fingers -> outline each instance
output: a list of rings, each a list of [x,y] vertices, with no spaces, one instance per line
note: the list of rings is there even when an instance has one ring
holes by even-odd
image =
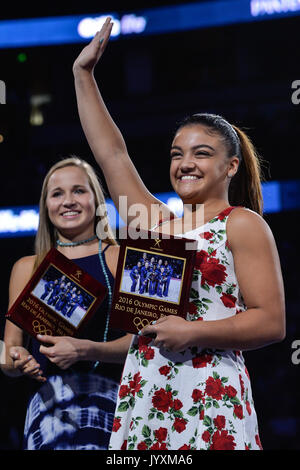
[[[23,374],[30,376],[30,377],[40,381],[46,381],[45,377],[42,377],[43,373],[41,369],[40,368],[40,364],[38,364],[32,356],[28,356],[27,358],[19,360],[15,360],[15,367],[20,370]]]
[[[105,21],[100,31],[96,34],[98,42],[99,41],[100,42],[101,50],[104,51],[109,40],[110,36],[113,26],[113,24],[110,17],[108,17]]]
[[[152,324],[148,325],[140,330],[138,334],[139,335],[155,338],[157,334],[156,328],[155,327],[156,321],[153,321]]]
[[[39,349],[39,351],[40,353],[45,355],[48,359],[52,358],[54,355],[53,348],[46,346],[41,345]]]
[[[59,337],[56,337],[48,335],[42,335],[38,334],[37,337],[38,340],[43,343],[48,344],[54,345],[57,341],[57,338]]]

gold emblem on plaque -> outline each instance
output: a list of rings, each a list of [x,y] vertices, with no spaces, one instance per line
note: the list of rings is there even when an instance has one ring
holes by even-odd
[[[159,247],[160,249],[160,244],[162,240],[160,239],[155,239],[154,242],[155,242],[154,247]]]
[[[151,324],[151,322],[147,319],[142,319],[139,317],[135,317],[133,321],[134,325],[136,326],[138,330],[140,330],[145,327]]]
[[[45,325],[40,323],[38,320],[34,320],[32,323],[33,329],[34,332],[38,334],[44,335],[48,335],[52,336],[52,330],[47,328],[46,327]]]

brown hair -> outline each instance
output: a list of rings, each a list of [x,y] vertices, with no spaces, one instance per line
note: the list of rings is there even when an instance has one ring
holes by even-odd
[[[186,117],[178,126],[177,131],[181,128],[188,125],[199,124],[204,126],[221,136],[227,148],[229,157],[238,156],[239,160],[239,169],[230,182],[229,191],[229,203],[234,206],[244,206],[256,212],[261,215],[263,214],[263,203],[261,183],[262,179],[261,163],[262,161],[251,141],[244,131],[243,131],[236,126],[232,125],[221,116],[207,113],[199,113]]]

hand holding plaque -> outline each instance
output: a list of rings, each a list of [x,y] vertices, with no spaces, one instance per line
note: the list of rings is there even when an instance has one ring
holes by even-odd
[[[159,233],[140,231],[141,237],[135,240],[128,238],[120,241],[120,251],[110,318],[110,326],[135,334],[154,321],[166,315],[175,315],[186,318],[196,250],[196,242],[192,243],[187,239],[173,236]]]
[[[95,312],[106,295],[107,289],[89,274],[79,267],[71,260],[67,258],[53,247],[47,254],[21,293],[7,313],[5,317],[24,330],[30,335],[36,338],[37,334],[55,336],[79,336],[81,330]]]

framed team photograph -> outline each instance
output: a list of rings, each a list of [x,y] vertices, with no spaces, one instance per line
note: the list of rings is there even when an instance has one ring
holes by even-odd
[[[89,293],[81,286],[71,278],[69,277],[56,267],[51,264],[35,286],[31,293],[37,298],[59,315],[69,323],[77,328],[96,300],[96,298]]]
[[[141,231],[141,237],[133,240],[128,236],[120,241],[120,250],[113,297],[110,318],[110,326],[132,333],[136,333],[147,325],[165,315],[176,315],[185,318],[187,313],[190,290],[197,246],[197,242],[173,236],[165,237],[159,233]]]
[[[125,292],[130,293],[147,298],[161,300],[165,302],[169,302],[179,304],[186,261],[186,258],[177,257],[164,254],[164,255],[151,251],[147,251],[126,247],[121,282],[120,292]]]
[[[107,289],[89,274],[59,252],[53,247],[46,255],[19,296],[6,314],[7,318],[35,338],[38,334],[45,334],[53,336],[79,336],[84,326],[94,314],[107,294]]]

